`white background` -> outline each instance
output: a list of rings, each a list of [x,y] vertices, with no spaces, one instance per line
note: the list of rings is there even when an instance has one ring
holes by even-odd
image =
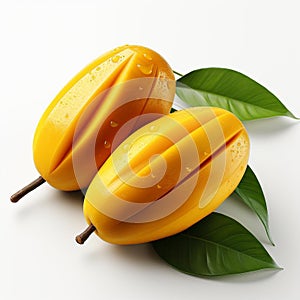
[[[59,192],[45,184],[15,205],[9,202],[9,195],[39,175],[33,164],[31,147],[35,127],[44,109],[66,82],[84,66],[102,53],[122,44],[139,44],[147,46],[162,54],[175,71],[185,73],[198,68],[215,66],[236,69],[255,79],[276,94],[295,115],[300,116],[299,86],[300,52],[300,12],[299,1],[145,1],[69,1],[2,1],[0,10],[1,144],[0,259],[0,298],[5,300],[30,299],[226,299],[299,299],[300,238],[299,159],[300,145],[299,139],[300,123],[284,117],[266,120],[247,122],[247,126],[252,143],[250,163],[263,186],[269,209],[271,231],[276,247],[270,245],[258,220],[246,207],[229,199],[220,209],[239,220],[259,238],[275,260],[284,270],[277,272],[269,271],[219,278],[198,278],[182,274],[165,264],[153,251],[150,245],[116,246],[105,243],[93,235],[83,247],[74,243],[74,236],[86,226],[82,213],[82,200],[80,194]]]

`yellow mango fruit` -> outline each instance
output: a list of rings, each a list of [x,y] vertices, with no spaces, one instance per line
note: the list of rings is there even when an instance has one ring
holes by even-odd
[[[243,125],[238,118],[228,111],[219,108],[203,107],[197,107],[176,112],[158,119],[140,128],[126,139],[110,156],[100,169],[87,190],[83,208],[85,217],[89,225],[86,231],[76,237],[77,243],[83,243],[94,230],[98,236],[108,242],[116,244],[132,244],[148,242],[173,235],[186,229],[215,210],[236,188],[246,170],[249,153],[249,141],[247,133]]]
[[[174,75],[169,65],[159,54],[150,49],[140,46],[125,45],[108,52],[91,63],[75,76],[60,92],[50,104],[40,119],[34,136],[33,147],[34,163],[41,176],[35,181],[12,196],[11,201],[16,202],[25,194],[37,186],[46,181],[55,188],[66,191],[77,190],[87,186],[95,175],[99,168],[111,154],[113,148],[117,147],[130,133],[148,122],[170,112],[175,92],[175,86]]]

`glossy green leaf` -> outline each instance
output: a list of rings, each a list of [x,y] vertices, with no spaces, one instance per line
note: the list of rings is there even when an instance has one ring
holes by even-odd
[[[248,120],[264,118],[276,116],[286,116],[296,118],[280,101],[279,99],[264,87],[250,78],[236,71],[222,68],[207,68],[193,71],[177,80],[177,87],[176,92],[179,97],[190,106],[213,106],[223,108],[233,113],[242,120]]]
[[[153,246],[158,255],[171,265],[182,272],[197,276],[211,276],[235,274],[264,269],[280,269],[268,253],[256,238],[246,229],[236,221],[227,216],[217,213],[213,213],[188,229],[176,235],[152,242]]]
[[[268,213],[265,199],[263,191],[259,182],[256,176],[252,170],[248,165],[246,171],[241,181],[235,191],[235,194],[238,195],[241,200],[254,211],[261,221],[265,229],[270,242],[274,245],[270,235],[269,227],[268,222]]]

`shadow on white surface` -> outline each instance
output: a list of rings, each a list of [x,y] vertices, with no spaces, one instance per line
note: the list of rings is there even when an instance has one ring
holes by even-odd
[[[158,274],[163,273],[165,277],[182,278],[179,280],[183,280],[197,282],[198,279],[200,285],[204,281],[230,283],[244,283],[246,284],[271,280],[280,270],[265,270],[222,276],[200,276],[198,277],[183,273],[179,271],[175,268],[168,264],[157,255],[150,243],[137,245],[112,245],[102,241],[94,240],[82,247],[89,247],[84,256],[84,263],[89,265],[97,269],[97,273],[101,274],[105,268],[111,264],[118,264],[121,269],[135,272],[127,275],[130,277],[137,277],[140,269],[140,273],[145,273],[145,270],[152,274],[156,273]]]
[[[58,209],[62,211],[67,210],[65,209],[82,211],[83,197],[81,191],[67,192],[58,191],[49,187],[38,190],[38,192],[34,191],[19,201],[21,202],[14,204],[16,211],[16,217],[19,219],[24,219],[36,216],[40,214],[44,214],[45,211],[54,210]]]
[[[224,276],[212,277],[212,280],[225,282],[226,283],[237,283],[235,284],[244,283],[253,283],[266,281],[270,280],[280,272],[284,271],[282,270],[259,270],[261,271],[257,271],[240,274],[230,275]]]
[[[244,124],[249,133],[255,135],[262,135],[266,137],[270,137],[273,134],[279,134],[290,129],[294,128],[295,126],[299,126],[299,120],[292,119],[285,117],[274,117],[276,118],[269,119],[265,119],[248,121],[244,122]]]

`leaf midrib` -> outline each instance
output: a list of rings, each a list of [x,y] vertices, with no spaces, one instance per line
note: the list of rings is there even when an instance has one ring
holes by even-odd
[[[257,261],[262,262],[266,264],[271,265],[276,267],[276,264],[274,263],[269,263],[265,261],[261,260],[243,252],[241,252],[237,250],[224,245],[222,245],[212,241],[199,237],[190,235],[190,234],[185,233],[181,233],[180,235],[197,240],[201,240],[200,241],[209,243],[213,245],[221,247],[225,249],[228,249],[232,251],[237,253],[241,253],[246,256]],[[242,233],[238,235],[247,235],[244,233]]]
[[[227,98],[233,101],[234,102],[240,103],[244,103],[246,105],[259,108],[259,109],[263,109],[271,112],[282,113],[287,113],[287,111],[284,107],[285,112],[281,112],[276,110],[272,110],[267,108],[252,104],[243,100],[241,100],[224,95],[215,93],[210,91],[206,91],[201,89],[195,88],[189,86],[188,88],[186,87],[180,87],[179,85],[178,89],[184,89],[188,90],[191,89],[199,93],[205,93],[213,95],[217,97]],[[184,83],[184,84],[188,85],[185,83]]]

